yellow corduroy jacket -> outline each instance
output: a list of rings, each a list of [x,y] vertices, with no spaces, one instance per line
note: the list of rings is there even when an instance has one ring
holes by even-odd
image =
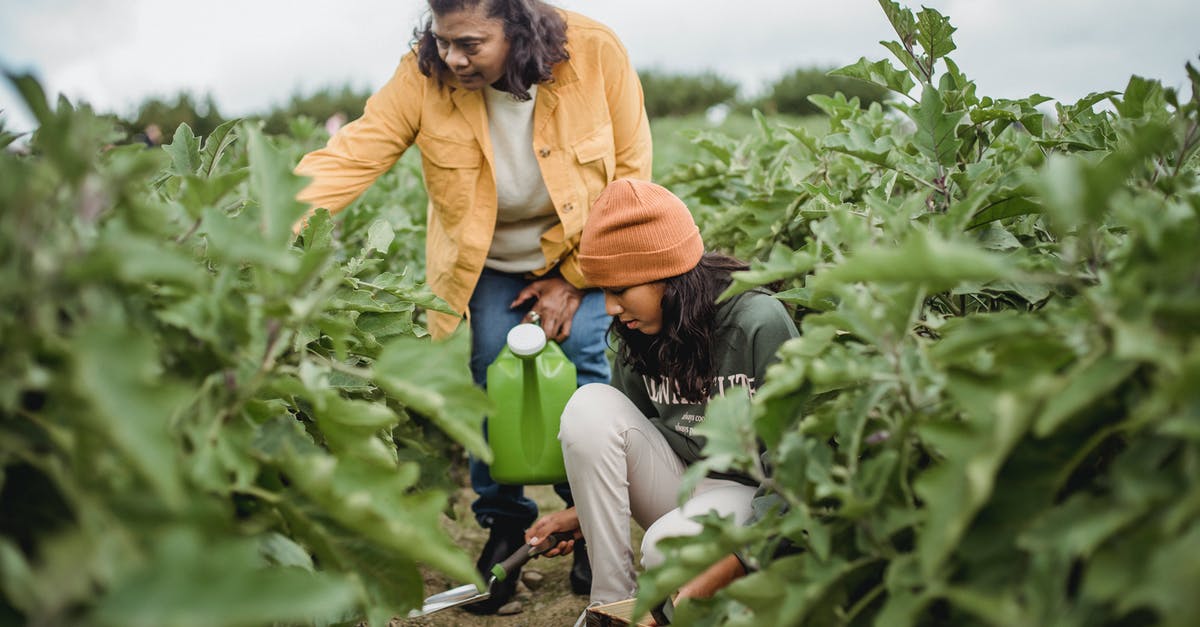
[[[324,148],[305,155],[294,171],[312,180],[297,197],[313,207],[337,212],[353,201],[415,143],[420,150],[429,203],[426,242],[426,279],[434,293],[463,315],[485,263],[497,216],[497,195],[486,107],[482,92],[463,89],[452,83],[442,86],[419,71],[414,51],[404,56],[390,81],[367,101],[364,115],[335,134]],[[591,205],[606,185],[616,178],[650,179],[652,145],[641,85],[622,44],[607,26],[565,10],[570,59],[555,66],[552,81],[539,84],[534,109],[533,148],[560,222],[540,238],[547,265],[533,274],[542,275],[556,269],[574,286],[586,287],[577,260],[578,241]],[[429,326],[434,337],[443,337],[453,331],[463,318],[429,311]]]

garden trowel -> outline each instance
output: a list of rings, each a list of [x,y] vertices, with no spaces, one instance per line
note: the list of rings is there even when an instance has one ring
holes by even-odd
[[[555,547],[561,542],[573,539],[573,533],[562,532],[553,534],[539,549],[526,543],[505,560],[493,566],[487,586],[482,592],[473,584],[466,584],[428,597],[420,610],[413,610],[408,614],[408,618],[426,616],[443,610],[470,604],[488,599],[495,585],[504,581],[513,573],[531,559]]]

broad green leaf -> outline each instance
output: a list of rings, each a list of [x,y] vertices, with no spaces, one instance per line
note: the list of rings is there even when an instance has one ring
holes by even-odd
[[[932,291],[941,291],[963,281],[984,281],[1017,277],[1016,269],[1002,257],[966,244],[942,239],[934,234],[919,230],[915,230],[899,248],[876,248],[859,251],[841,263],[826,270],[819,270],[808,285],[818,291],[831,291],[841,284],[857,282],[912,283],[926,286]]]
[[[718,298],[718,303],[743,292],[778,281],[801,276],[812,270],[816,262],[812,255],[805,251],[790,251],[780,246],[771,249],[769,257],[763,262],[752,262],[750,270],[732,273],[732,283]]]
[[[1139,556],[1146,562],[1145,577],[1135,581],[1131,589],[1127,590],[1117,607],[1117,611],[1127,611],[1139,607],[1152,607],[1161,618],[1162,624],[1182,627],[1191,623],[1200,615],[1200,596],[1194,594],[1200,584],[1200,562],[1190,558],[1200,553],[1200,523],[1195,523],[1176,538],[1165,539],[1148,554]]]
[[[956,165],[958,151],[962,143],[956,132],[959,123],[965,115],[964,111],[947,111],[941,95],[938,90],[930,86],[925,86],[920,103],[910,108],[908,113],[916,125],[916,131],[913,137],[913,143],[921,152],[940,165],[950,167]]]
[[[257,226],[267,246],[281,247],[291,240],[293,226],[307,211],[307,207],[295,199],[296,195],[307,185],[306,181],[292,173],[293,165],[287,156],[271,145],[257,128],[249,124],[243,124],[241,133],[247,137],[250,163],[250,193],[260,206],[260,222]]]
[[[1031,624],[1031,619],[1023,609],[1022,605],[1016,598],[1007,595],[1002,591],[973,589],[962,587],[952,587],[943,592],[944,598],[956,606],[965,610],[979,619],[994,625],[1008,625]]]
[[[892,0],[879,0],[879,4],[901,41],[911,43],[917,35],[916,22],[912,11]]]
[[[1042,208],[1041,204],[1024,197],[1009,197],[997,200],[979,210],[971,219],[966,228],[970,230],[995,221],[1017,216],[1040,213]]]
[[[292,539],[277,532],[269,532],[262,537],[260,543],[260,552],[272,565],[296,567],[308,571],[314,571],[314,565],[310,554]]]
[[[130,232],[121,225],[115,225],[102,233],[95,249],[94,266],[88,270],[110,272],[114,277],[131,285],[143,285],[150,282],[198,286],[205,284],[205,273],[192,256],[181,247],[169,241],[156,241]]]
[[[217,126],[205,139],[203,148],[200,155],[199,171],[205,177],[210,178],[217,174],[218,168],[222,157],[227,149],[236,142],[238,136],[234,129],[242,122],[237,119],[231,119]]]
[[[171,531],[156,539],[152,560],[107,591],[96,609],[94,617],[99,624],[127,627],[171,625],[175,626],[244,625],[338,618],[354,605],[354,589],[347,577],[324,573],[314,573],[291,567],[269,567],[262,561],[254,542],[232,540],[217,542],[203,539],[195,531],[181,529]]]
[[[1032,522],[1029,527],[1017,540],[1021,547],[1033,553],[1055,553],[1070,558],[1087,558],[1102,544],[1108,541],[1146,513],[1146,509],[1117,503],[1111,499],[1101,498],[1086,494],[1076,494],[1065,502],[1047,511],[1038,519]]]
[[[218,201],[224,198],[236,189],[247,177],[249,173],[245,168],[219,174],[211,174],[207,176],[193,175],[182,177],[182,186],[179,200],[192,217],[199,217],[204,209],[217,205]]]
[[[367,243],[363,253],[369,253],[372,251],[386,252],[394,239],[395,232],[391,224],[386,220],[381,219],[372,223],[368,230]]]
[[[910,76],[915,78],[922,83],[928,83],[927,73],[920,66],[913,50],[914,44],[911,39],[907,47],[903,43],[894,41],[885,41],[879,42],[887,49],[905,66]]]
[[[374,366],[375,381],[381,388],[414,411],[431,419],[445,432],[465,447],[473,454],[486,461],[491,461],[491,452],[482,436],[482,421],[489,408],[489,402],[485,393],[474,384],[468,368],[469,340],[467,333],[457,333],[447,341],[435,343],[413,338],[399,338],[387,344]]]
[[[1063,375],[1060,387],[1050,397],[1036,421],[1034,431],[1040,437],[1045,437],[1055,431],[1078,412],[1103,399],[1109,398],[1113,390],[1132,375],[1138,366],[1138,362],[1107,356],[1102,357],[1074,368]]]
[[[474,581],[478,576],[469,557],[447,536],[440,523],[442,513],[446,505],[446,495],[435,492],[421,492],[412,490],[418,471],[414,468],[390,469],[352,458],[340,458],[324,454],[288,456],[283,463],[288,476],[299,491],[322,508],[327,515],[349,530],[404,556],[414,564],[421,563],[435,568],[460,581]]]
[[[15,609],[22,610],[27,614],[31,614],[37,611],[42,601],[38,598],[37,583],[34,573],[22,551],[8,537],[0,538],[0,592],[3,592],[6,601]]]
[[[710,400],[705,411],[704,420],[695,426],[694,434],[704,441],[703,459],[692,466],[680,492],[690,492],[710,471],[723,472],[742,471],[756,464],[759,452],[757,437],[750,414],[750,401],[748,393],[739,388],[732,388],[721,396]]]
[[[18,139],[18,135],[9,132],[3,128],[3,119],[0,119],[0,149],[5,149],[15,141]]]
[[[5,71],[5,76],[19,94],[36,121],[40,124],[47,124],[50,120],[53,113],[44,90],[41,85],[32,74],[21,74]]]
[[[185,506],[185,489],[180,476],[176,445],[170,426],[173,416],[182,409],[189,396],[187,390],[177,381],[166,376],[158,357],[160,348],[151,337],[134,332],[116,314],[108,312],[105,317],[80,327],[71,341],[73,387],[87,402],[91,410],[75,418],[83,423],[79,426],[101,433],[120,453],[124,462],[135,469],[163,502],[174,509]]]
[[[196,137],[188,124],[182,123],[176,130],[171,143],[163,145],[162,149],[171,156],[171,165],[168,171],[177,176],[190,176],[195,174],[201,165],[200,148],[200,140]]]
[[[957,48],[956,47],[951,36],[957,29],[950,25],[950,20],[932,8],[924,7],[917,15],[917,40],[925,53],[928,65],[931,69],[936,60],[944,57]]]
[[[917,552],[924,577],[933,579],[945,560],[954,552],[974,517],[991,497],[998,473],[1012,450],[1028,430],[1032,421],[1028,408],[1022,406],[1014,391],[996,393],[963,377],[954,377],[949,388],[959,406],[968,410],[967,418],[960,423],[938,423],[923,425],[918,429],[922,439],[943,457],[944,461],[921,474],[914,483],[914,490],[927,505],[926,523],[917,541]]]
[[[824,147],[834,151],[841,152],[884,167],[891,167],[889,159],[896,147],[895,142],[889,137],[873,137],[868,129],[856,125],[845,132],[826,135],[823,141]]]
[[[397,463],[394,449],[388,446],[378,437],[380,432],[399,423],[399,417],[385,405],[356,399],[344,399],[336,394],[329,394],[317,412],[317,419],[327,444],[334,453],[342,457],[355,459],[365,463],[372,463],[383,469],[395,470]]]
[[[907,95],[915,85],[910,73],[899,71],[884,59],[873,63],[867,61],[866,57],[861,57],[856,63],[832,71],[828,74],[835,76],[843,76],[860,80],[882,86],[902,95]]]
[[[219,210],[211,209],[205,211],[200,231],[205,235],[208,243],[208,251],[213,259],[233,264],[250,264],[284,272],[294,272],[299,266],[298,258],[281,245],[273,245],[256,229],[244,219],[244,214],[235,218],[229,217]]]

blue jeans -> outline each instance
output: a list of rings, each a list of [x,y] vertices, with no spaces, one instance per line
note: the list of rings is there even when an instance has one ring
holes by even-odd
[[[485,268],[469,302],[472,342],[470,365],[475,384],[486,387],[486,370],[505,345],[508,331],[522,320],[532,306],[532,300],[515,309],[509,307],[519,292],[533,281],[520,274],[508,274]],[[573,318],[570,336],[559,346],[576,367],[578,386],[596,382],[607,383],[611,374],[606,352],[606,333],[611,320],[605,312],[603,293],[599,290],[588,290]],[[478,522],[485,529],[497,525],[527,528],[537,517],[537,505],[523,493],[523,486],[498,484],[491,478],[488,464],[472,456],[470,460],[471,485],[478,496],[471,506]],[[555,485],[555,490],[569,506],[574,504],[567,483]]]

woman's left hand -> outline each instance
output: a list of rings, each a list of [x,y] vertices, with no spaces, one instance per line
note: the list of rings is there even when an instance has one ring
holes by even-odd
[[[568,541],[560,542],[556,546],[548,547],[543,556],[552,557],[570,554],[574,548],[575,539],[582,538],[577,512],[573,506],[564,510],[545,515],[538,519],[525,531],[526,541],[531,545],[536,546],[544,542],[554,533],[569,532],[576,538]]]
[[[520,292],[509,307],[516,308],[531,299],[537,299],[531,309],[540,316],[542,328],[550,339],[561,343],[569,336],[574,315],[583,300],[583,291],[575,287],[564,279],[556,276],[533,281]]]

